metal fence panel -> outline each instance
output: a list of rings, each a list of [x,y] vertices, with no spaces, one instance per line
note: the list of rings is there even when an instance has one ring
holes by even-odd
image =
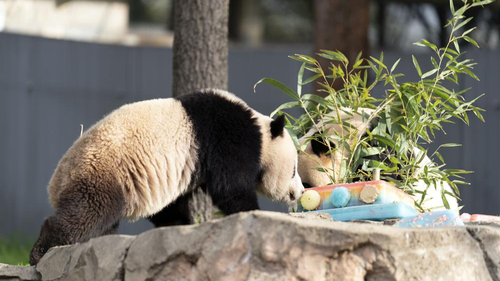
[[[80,124],[87,128],[112,110],[126,103],[147,99],[171,96],[172,70],[172,50],[164,48],[131,47],[56,40],[19,35],[0,33],[0,234],[21,233],[37,235],[42,219],[53,212],[48,202],[46,186],[58,161],[80,134]],[[499,123],[500,100],[495,90],[499,85],[500,53],[492,51],[473,51],[468,56],[476,59],[479,64],[475,71],[482,80],[478,83],[469,78],[458,88],[473,87],[471,94],[488,93],[478,103],[487,110],[485,117],[488,122],[482,123],[471,116],[471,126],[460,125],[448,126],[447,135],[440,135],[432,148],[443,142],[463,142],[463,147],[442,151],[450,167],[476,170],[474,174],[466,177],[473,185],[461,188],[466,211],[500,214],[500,206],[496,203],[500,198],[500,192],[496,186],[500,179],[496,163],[500,156],[496,143],[500,136]],[[300,64],[287,58],[292,53],[311,53],[310,47],[294,48],[231,49],[229,59],[229,88],[257,110],[267,115],[280,104],[290,99],[269,85],[261,85],[253,93],[253,84],[263,77],[273,77],[294,88]],[[409,54],[385,53],[386,61],[390,64],[400,57],[404,57],[397,69],[403,73],[411,73],[404,79],[415,79],[413,66]],[[120,233],[137,233],[152,227],[147,221],[132,224],[123,223]],[[283,206],[273,204],[261,198],[261,202],[266,209],[284,210]],[[304,92],[310,91],[310,87],[305,87]]]

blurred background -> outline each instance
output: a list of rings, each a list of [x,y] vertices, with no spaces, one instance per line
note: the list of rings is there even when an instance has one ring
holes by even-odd
[[[53,213],[48,201],[46,186],[60,158],[79,136],[82,128],[86,129],[112,110],[126,103],[146,99],[172,96],[172,76],[173,12],[175,8],[172,0],[87,1],[43,0],[0,0],[0,235],[18,235],[37,237],[43,218]],[[404,79],[417,80],[418,76],[411,61],[411,54],[415,54],[424,69],[430,66],[429,53],[412,43],[424,38],[438,45],[447,42],[449,34],[442,29],[449,17],[449,0],[410,1],[326,0],[229,0],[229,89],[258,111],[268,114],[290,98],[270,86],[260,85],[254,94],[253,85],[264,76],[274,78],[294,88],[300,63],[289,59],[287,55],[300,54],[314,55],[317,49],[340,50],[351,58],[360,52],[378,57],[383,50],[387,66],[402,58],[397,71],[407,74]],[[440,133],[431,148],[445,142],[459,142],[464,146],[441,151],[449,167],[476,171],[465,178],[472,185],[460,187],[465,212],[500,215],[500,174],[499,169],[500,151],[497,146],[500,135],[500,50],[500,6],[497,2],[484,8],[474,9],[473,20],[467,25],[479,27],[471,36],[481,45],[480,50],[468,44],[461,47],[468,52],[464,55],[477,61],[475,72],[482,81],[461,77],[460,89],[471,87],[468,98],[487,93],[477,104],[485,110],[486,124],[472,117],[470,126],[459,123],[448,126],[446,135]],[[142,220],[134,224],[122,223],[119,233],[136,234],[152,227],[149,222]],[[282,206],[262,199],[262,208],[272,210],[287,210]],[[304,92],[312,91],[310,85]]]

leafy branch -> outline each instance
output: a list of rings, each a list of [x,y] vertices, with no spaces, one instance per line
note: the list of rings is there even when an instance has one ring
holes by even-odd
[[[418,207],[424,202],[429,186],[437,186],[444,181],[453,187],[454,193],[442,189],[441,197],[445,207],[449,208],[446,196],[459,198],[460,194],[457,184],[466,184],[462,175],[471,172],[457,169],[447,169],[445,161],[439,151],[442,148],[459,146],[459,144],[444,144],[431,154],[422,146],[433,141],[436,131],[444,131],[443,124],[459,120],[468,125],[470,111],[483,122],[482,109],[473,104],[483,95],[467,101],[463,95],[470,89],[455,91],[442,83],[448,81],[458,85],[460,75],[467,75],[476,80],[480,80],[473,72],[474,62],[470,59],[465,59],[458,43],[465,41],[479,48],[476,41],[470,37],[475,27],[458,34],[472,19],[465,16],[466,11],[477,6],[485,6],[494,0],[478,1],[463,0],[463,6],[455,11],[454,2],[450,0],[450,9],[453,16],[444,27],[451,30],[447,44],[440,48],[424,39],[414,44],[430,49],[434,55],[430,58],[433,68],[423,72],[415,56],[412,56],[412,61],[420,79],[414,82],[398,83],[398,79],[405,74],[396,73],[400,58],[389,68],[384,62],[383,52],[378,58],[363,59],[361,52],[351,64],[345,55],[338,51],[322,50],[317,54],[330,62],[326,68],[312,57],[300,53],[289,57],[301,63],[296,91],[273,78],[263,78],[255,84],[254,88],[261,83],[267,83],[274,86],[293,99],[279,106],[272,114],[286,114],[288,127],[299,150],[303,153],[308,143],[313,140],[320,142],[328,147],[331,166],[326,168],[318,162],[317,170],[327,173],[332,183],[348,182],[369,179],[370,172],[376,168],[381,170],[381,178],[390,182],[410,194],[420,193],[422,199],[416,203]],[[320,86],[316,93],[302,94],[302,86],[315,82]],[[371,95],[376,86],[383,84],[385,96],[380,100]],[[305,112],[296,118],[285,111],[292,108],[300,108]],[[417,190],[413,187],[422,180],[428,187],[423,190]],[[362,120],[362,124],[353,125],[350,120],[355,117]],[[301,139],[312,127],[318,132]],[[337,80],[341,80],[343,86],[336,89],[333,85]],[[309,77],[304,79],[305,73],[310,73]],[[362,132],[366,127],[366,135]]]

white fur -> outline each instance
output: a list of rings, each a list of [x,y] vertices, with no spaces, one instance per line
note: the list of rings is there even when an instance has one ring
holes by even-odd
[[[106,189],[121,187],[126,203],[122,217],[134,220],[157,213],[181,195],[192,190],[191,181],[196,168],[198,151],[192,123],[181,103],[174,99],[157,99],[133,103],[118,108],[86,131],[74,144],[63,157],[59,163],[48,185],[49,199],[54,208],[58,208],[61,193],[66,189],[77,188],[79,181],[91,182],[100,194],[105,194]],[[272,139],[270,132],[271,118],[263,115],[251,109],[242,100],[227,92],[218,90],[210,92],[222,96],[231,101],[239,103],[252,111],[260,127],[262,135],[262,147],[261,164],[264,169],[263,184],[259,186],[258,190],[274,200],[291,203],[290,192],[297,198],[302,194],[303,188],[298,172],[292,179],[293,170],[297,160],[297,152],[287,131],[282,136]]]
[[[293,203],[288,196],[291,191],[297,200],[304,191],[301,179],[297,171],[292,179],[294,167],[296,169],[297,159],[297,151],[287,130],[284,129],[283,135],[272,139],[270,132],[270,124],[272,119],[255,111],[254,116],[261,125],[261,132],[263,136],[262,147],[261,164],[265,172],[262,181],[262,185],[258,185],[258,191],[267,197],[271,199],[289,204]]]
[[[197,161],[197,150],[190,120],[179,101],[172,99],[156,99],[124,105],[111,113],[89,129],[80,137],[61,160],[49,184],[48,189],[51,204],[57,209],[60,194],[65,188],[69,188],[68,183],[80,179],[90,179],[96,182],[109,182],[103,178],[111,178],[120,186],[127,197],[125,211],[123,216],[133,220],[153,214],[159,211],[187,190]],[[136,177],[134,181],[132,174]]]

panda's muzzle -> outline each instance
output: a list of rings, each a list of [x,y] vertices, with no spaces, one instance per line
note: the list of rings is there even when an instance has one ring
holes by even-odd
[[[294,192],[294,190],[290,190],[289,193],[289,198],[291,202],[294,202],[301,196],[304,191],[303,189],[302,191],[298,193]]]

